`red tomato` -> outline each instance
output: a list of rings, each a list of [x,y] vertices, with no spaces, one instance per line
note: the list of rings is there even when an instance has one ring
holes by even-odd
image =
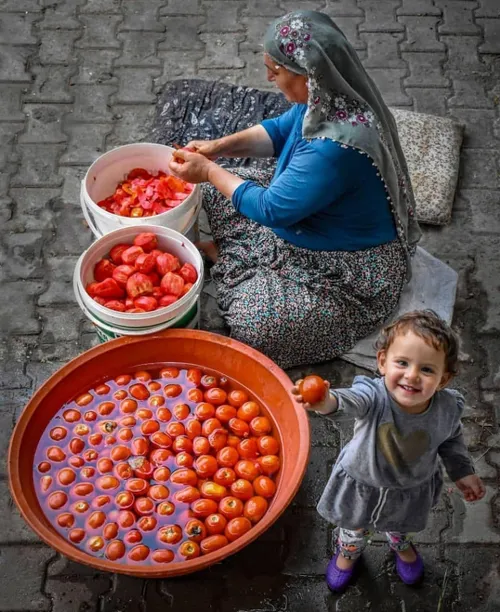
[[[270,421],[267,417],[264,416],[254,417],[250,423],[250,429],[253,435],[258,436],[269,434],[272,430],[272,425]]]
[[[241,457],[245,459],[256,459],[259,455],[259,451],[257,441],[257,439],[253,437],[244,439],[238,444],[237,449]]]
[[[129,247],[122,252],[121,256],[124,264],[134,266],[136,260],[144,251],[140,246],[134,245]]]
[[[279,470],[280,466],[280,459],[275,455],[264,455],[256,459],[259,465],[263,474],[269,476],[275,473]]]
[[[153,290],[153,285],[151,279],[146,275],[139,272],[136,272],[129,277],[126,284],[126,289],[128,296],[134,299],[134,305],[135,303],[135,298],[144,295],[151,294]]]
[[[172,473],[170,478],[172,483],[179,484],[183,484],[187,485],[196,486],[198,479],[197,473],[193,470],[188,468],[181,468],[176,470]]]
[[[200,547],[202,555],[208,554],[217,550],[225,546],[229,543],[228,539],[222,534],[215,534],[209,536],[200,542]]]
[[[49,460],[56,462],[62,462],[66,457],[66,455],[62,449],[58,447],[54,446],[48,448],[46,453]]]
[[[150,312],[156,310],[158,306],[158,302],[155,297],[142,295],[141,297],[135,298],[134,303],[135,307],[140,309],[144,312]]]
[[[219,503],[219,512],[227,519],[231,519],[242,515],[244,506],[241,500],[233,496],[228,496],[221,499]]]
[[[260,474],[260,467],[254,461],[244,459],[237,462],[234,468],[237,475],[241,478],[247,480],[251,482]]]
[[[232,483],[230,488],[232,495],[239,499],[246,500],[250,499],[254,494],[254,489],[251,482],[245,479],[241,478]]]
[[[134,507],[135,512],[140,515],[145,515],[153,513],[155,506],[154,502],[150,499],[146,497],[140,497],[135,500]]]
[[[178,384],[169,384],[164,387],[164,391],[165,397],[170,398],[174,398],[178,396],[182,393],[182,386]]]
[[[146,560],[149,555],[150,551],[148,547],[142,544],[139,544],[130,550],[128,557],[130,560],[139,562]]]
[[[269,498],[273,496],[276,490],[276,486],[273,480],[271,480],[268,476],[260,475],[262,476],[257,476],[253,482],[253,486],[257,495],[265,498]]]
[[[246,422],[236,417],[229,420],[228,425],[230,429],[236,436],[240,437],[248,437],[250,433],[250,425]]]
[[[183,404],[177,404],[173,409],[173,413],[175,417],[179,420],[183,420],[187,418],[190,414],[190,408],[187,404],[181,403]]]
[[[169,306],[175,302],[179,299],[178,296],[170,295],[163,295],[159,300],[158,302],[160,307],[165,307]]]
[[[132,266],[123,264],[116,267],[113,272],[112,277],[121,287],[125,288],[128,278],[135,272],[135,268]]]
[[[61,513],[57,518],[57,522],[60,527],[65,528],[71,528],[74,524],[75,520],[74,516],[70,513],[66,512],[68,513]]]
[[[190,283],[194,284],[198,278],[198,274],[195,267],[191,263],[186,263],[179,269],[179,275],[184,279],[185,283]]]
[[[172,272],[168,272],[162,277],[160,285],[161,289],[165,295],[172,295],[179,296],[182,292],[184,285],[184,281],[182,277]]]
[[[117,560],[121,558],[125,555],[125,546],[121,540],[113,540],[106,546],[105,554],[108,559],[113,561]]]
[[[260,453],[264,455],[270,454],[271,455],[276,455],[279,450],[279,443],[275,437],[269,435],[265,435],[258,438],[257,442]]]
[[[192,503],[190,508],[192,513],[195,517],[202,518],[208,517],[209,515],[217,512],[218,506],[217,502],[215,500],[205,499],[198,499]]]
[[[230,542],[236,540],[250,530],[252,526],[250,520],[245,517],[240,516],[232,519],[227,524],[225,529],[224,534]]]
[[[129,491],[122,491],[116,495],[115,500],[116,505],[121,509],[125,510],[130,508],[134,504],[135,500],[134,494]]]
[[[141,253],[136,259],[134,264],[137,271],[145,274],[149,274],[154,270],[156,262],[156,258],[152,255],[144,253]]]
[[[195,411],[196,416],[202,421],[209,419],[214,417],[215,413],[215,408],[211,403],[201,402],[196,406]]]
[[[172,445],[172,438],[168,434],[164,432],[159,431],[154,433],[150,436],[151,443],[155,446],[164,449],[169,449]]]
[[[174,524],[163,527],[158,531],[158,537],[161,542],[168,544],[175,544],[179,542],[182,538],[182,528],[178,525]]]
[[[201,434],[202,430],[202,426],[199,420],[195,418],[193,418],[186,421],[185,426],[185,432],[187,436],[191,439],[193,439]]]
[[[236,480],[236,474],[232,468],[226,467],[220,467],[213,476],[213,480],[218,484],[225,486],[229,486],[233,484]]]
[[[191,382],[196,386],[200,384],[201,380],[203,374],[202,374],[201,370],[200,370],[196,368],[192,368],[188,370],[186,375],[186,379]]]
[[[210,451],[210,444],[207,438],[200,436],[193,438],[193,452],[196,456],[208,454]]]
[[[159,421],[166,422],[170,421],[170,420],[172,416],[171,411],[167,408],[162,408],[158,410],[157,411],[156,415]]]
[[[144,516],[139,519],[137,523],[138,528],[142,531],[146,531],[147,532],[152,531],[156,528],[157,524],[157,520],[154,517],[150,516]]]
[[[197,542],[189,540],[184,542],[180,546],[178,550],[178,554],[182,557],[187,560],[195,558],[199,556],[201,551],[199,546]]]
[[[163,501],[167,499],[170,493],[168,488],[165,485],[157,484],[150,487],[148,492],[148,496],[155,501]],[[167,468],[162,468],[165,469]]]
[[[227,495],[227,489],[223,486],[211,481],[206,481],[201,484],[200,489],[201,495],[205,498],[214,500],[219,501]]]
[[[185,434],[185,427],[183,423],[179,422],[171,422],[166,426],[166,430],[168,434],[174,438]]]
[[[205,538],[207,533],[205,525],[200,520],[196,519],[189,519],[184,528],[184,532],[191,541],[198,542]]]
[[[203,375],[200,381],[201,385],[203,388],[208,389],[213,388],[218,386],[218,381],[216,376],[206,374],[208,375]]]
[[[181,297],[185,295],[192,289],[193,285],[192,283],[185,283],[182,292],[180,296]]]
[[[199,490],[195,487],[191,486],[187,486],[180,490],[181,491],[176,492],[174,496],[177,501],[187,503],[191,503],[200,498],[201,496]]]
[[[173,514],[175,510],[175,507],[173,503],[169,501],[165,502],[161,502],[157,507],[156,510],[159,515],[164,516],[169,516]]]
[[[211,447],[216,451],[218,451],[225,447],[227,443],[228,435],[227,431],[222,428],[217,428],[208,434],[208,440]]]
[[[227,396],[226,392],[222,389],[215,387],[207,389],[204,395],[205,401],[212,404],[216,406],[222,405],[226,402]]]
[[[174,272],[180,269],[180,263],[178,258],[173,255],[169,253],[161,253],[156,259],[156,267],[161,277],[162,277],[169,272]]]
[[[172,562],[175,556],[172,550],[166,549],[158,549],[152,552],[151,557],[154,562],[163,564]]]
[[[233,418],[236,417],[237,412],[236,408],[228,404],[222,404],[217,407],[215,415],[222,423],[226,423]]]
[[[147,253],[152,251],[157,248],[158,243],[157,238],[155,234],[150,232],[144,232],[137,235],[134,239],[134,245],[139,246]],[[131,181],[130,173],[128,177]]]
[[[123,263],[122,260],[122,255],[123,251],[124,251],[130,247],[130,245],[128,244],[118,244],[113,247],[110,252],[109,255],[111,259],[114,264],[119,265]]]
[[[160,427],[158,421],[150,419],[143,422],[141,426],[141,433],[145,435],[150,435],[158,431]]]
[[[228,403],[234,407],[238,408],[248,401],[248,395],[242,390],[232,390],[228,395]]]
[[[95,292],[95,288],[98,284],[99,283],[94,281],[86,285],[85,290],[86,288],[86,291],[90,297],[95,298],[96,296]]]
[[[218,468],[218,464],[216,458],[210,455],[204,455],[197,456],[194,466],[196,473],[200,478],[207,478],[213,476],[216,472]]]
[[[322,401],[326,393],[326,388],[325,381],[320,377],[316,375],[311,375],[306,377],[299,383],[299,392],[305,402],[312,404]]]
[[[116,281],[114,278],[107,278],[95,286],[94,291],[96,298],[100,298],[108,300],[115,299],[119,299],[125,297],[125,292]]]
[[[106,259],[101,259],[94,267],[94,277],[97,282],[100,282],[106,279],[111,277],[116,266],[110,261]]]
[[[259,405],[255,402],[251,401],[247,401],[242,405],[238,408],[237,417],[247,422],[251,422],[254,418],[260,416],[260,409]]]
[[[49,496],[48,500],[48,504],[51,509],[60,509],[66,504],[68,500],[68,496],[62,491],[56,491]]]
[[[169,468],[165,466],[161,466],[161,467],[156,468],[153,473],[153,479],[159,482],[166,482],[169,480],[171,472]]]
[[[173,442],[172,447],[173,452],[177,453],[182,452],[188,452],[188,453],[192,452],[193,444],[191,440],[185,435],[177,436]]]
[[[217,460],[219,464],[224,467],[233,467],[239,460],[239,454],[235,447],[226,446],[220,450],[217,454]]]
[[[79,528],[70,531],[68,535],[69,540],[74,543],[80,543],[84,538],[86,534],[84,530]]]
[[[223,533],[224,529],[227,524],[227,520],[222,514],[218,513],[212,513],[205,519],[205,523],[207,530],[208,534],[218,534]]]
[[[249,499],[245,502],[244,509],[244,516],[249,519],[253,523],[257,523],[263,517],[267,510],[268,506],[268,502],[263,497],[259,496],[254,496]]]
[[[75,481],[76,477],[76,473],[70,468],[64,468],[59,471],[58,476],[58,480],[61,485],[66,486],[70,485]]]
[[[194,462],[192,455],[186,452],[180,452],[180,453],[176,455],[176,457],[175,461],[177,466],[182,467],[192,467]]]
[[[142,541],[142,536],[141,532],[136,529],[135,529],[128,531],[125,536],[125,541],[129,544],[136,544]]]
[[[63,417],[66,421],[71,423],[79,421],[81,417],[81,415],[79,411],[74,409],[68,409],[63,413]]]

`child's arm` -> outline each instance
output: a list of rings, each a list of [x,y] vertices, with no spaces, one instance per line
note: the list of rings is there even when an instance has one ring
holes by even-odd
[[[327,392],[323,400],[314,404],[305,403],[300,393],[299,388],[300,380],[295,383],[292,392],[298,402],[303,403],[305,410],[314,411],[320,414],[325,415],[333,414],[340,408],[344,413],[359,419],[365,417],[376,401],[376,396],[377,392],[373,380],[363,376],[361,377],[356,377],[351,388],[339,388],[331,391],[329,381],[325,381]]]
[[[485,494],[485,488],[483,482],[475,473],[474,465],[467,449],[463,436],[461,423],[459,423],[453,435],[439,446],[438,451],[447,472],[451,480],[454,481],[457,487],[462,493],[466,501],[475,501],[481,499]]]

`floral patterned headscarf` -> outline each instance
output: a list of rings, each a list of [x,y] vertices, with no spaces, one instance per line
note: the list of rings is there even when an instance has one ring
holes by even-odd
[[[278,64],[298,74],[308,75],[308,102],[302,130],[305,139],[328,138],[354,148],[370,156],[384,181],[400,240],[409,256],[413,253],[421,234],[418,224],[414,216],[415,202],[405,159],[399,141],[395,120],[383,100],[377,87],[365,71],[356,53],[343,34],[330,18],[325,14],[313,11],[295,11],[278,19],[269,26],[264,43],[265,52]]]

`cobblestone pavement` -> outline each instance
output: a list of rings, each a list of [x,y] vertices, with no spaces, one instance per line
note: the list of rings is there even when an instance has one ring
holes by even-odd
[[[0,611],[105,612],[199,611],[230,612],[311,612],[371,610],[425,612],[500,611],[499,563],[500,393],[500,172],[500,24],[498,0],[128,0],[0,0],[0,132],[2,141],[0,191],[2,299],[0,309],[2,371],[0,375]],[[205,572],[175,580],[144,581],[99,573],[66,561],[36,539],[19,516],[8,495],[5,459],[9,437],[22,407],[37,386],[69,359],[96,343],[96,336],[74,302],[71,279],[76,258],[92,241],[79,210],[79,182],[89,164],[104,151],[115,146],[144,139],[150,126],[156,97],[166,80],[190,75],[268,88],[259,48],[264,29],[272,17],[297,7],[325,10],[344,29],[390,105],[457,118],[467,124],[458,193],[450,226],[426,229],[423,245],[461,273],[455,321],[463,339],[462,371],[457,384],[469,401],[464,429],[479,472],[488,485],[485,501],[467,508],[455,493],[445,492],[427,530],[417,537],[428,569],[423,589],[408,589],[398,581],[383,543],[376,540],[366,556],[365,569],[356,586],[339,598],[328,593],[322,575],[331,551],[330,530],[313,509],[340,446],[350,435],[352,422],[337,425],[312,417],[313,445],[309,470],[301,490],[283,518],[258,541],[233,558]],[[356,369],[338,361],[317,368],[336,385],[348,385]],[[211,296],[204,294],[203,328],[222,329]]]

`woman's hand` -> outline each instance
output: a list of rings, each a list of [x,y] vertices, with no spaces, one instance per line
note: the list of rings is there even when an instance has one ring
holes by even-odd
[[[189,152],[184,149],[175,151],[169,164],[169,168],[173,175],[186,181],[195,184],[209,181],[208,176],[210,166],[215,164],[204,155],[197,153]]]
[[[325,380],[326,393],[323,400],[314,404],[304,402],[303,397],[300,395],[299,386],[303,379],[300,379],[295,382],[291,391],[297,402],[302,403],[305,410],[315,412],[326,415],[336,411],[338,407],[338,403],[335,397],[334,397],[329,393],[330,385],[329,381]]]
[[[189,142],[184,148],[187,149],[193,149],[197,153],[203,155],[209,159],[214,160],[218,158],[221,152],[221,142],[219,138],[215,140],[194,140]]]
[[[472,474],[456,481],[455,484],[462,493],[465,500],[470,502],[473,501],[477,501],[483,498],[486,491],[483,483],[480,477],[475,474]]]

